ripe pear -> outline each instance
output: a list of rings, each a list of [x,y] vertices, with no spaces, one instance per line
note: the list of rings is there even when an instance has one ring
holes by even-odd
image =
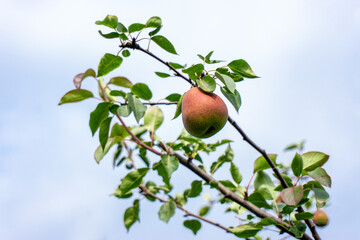
[[[315,225],[320,227],[324,227],[324,226],[328,225],[329,219],[329,218],[326,212],[322,209],[319,209],[315,211],[313,219]]]
[[[199,138],[207,138],[212,136],[221,130],[224,126],[227,121],[228,117],[228,111],[226,105],[222,99],[217,95],[213,93],[209,93],[205,92],[199,87],[194,87],[187,91],[184,95],[182,102],[182,118],[185,129],[192,135]]]

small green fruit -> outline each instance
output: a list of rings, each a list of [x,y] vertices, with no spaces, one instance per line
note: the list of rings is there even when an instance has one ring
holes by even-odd
[[[324,226],[328,225],[329,219],[329,218],[326,212],[322,209],[317,209],[319,210],[315,211],[313,219],[315,225],[320,227],[324,227]]]
[[[194,87],[187,91],[184,96],[182,102],[182,118],[185,129],[192,135],[196,137],[203,138],[207,138],[212,136],[221,130],[224,126],[227,121],[228,117],[228,111],[226,105],[222,99],[217,95],[213,93],[207,93],[202,90],[198,87]]]

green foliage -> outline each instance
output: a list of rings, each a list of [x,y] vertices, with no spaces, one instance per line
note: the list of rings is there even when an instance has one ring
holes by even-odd
[[[164,123],[164,110],[167,106],[145,106],[177,103],[174,120],[180,115],[184,93],[175,93],[165,92],[165,99],[149,102],[154,97],[151,90],[152,84],[133,82],[122,76],[112,77],[107,83],[103,77],[120,67],[123,61],[135,56],[130,53],[130,49],[144,51],[168,67],[170,72],[154,72],[167,83],[169,77],[179,77],[209,93],[213,92],[218,84],[223,95],[238,112],[242,104],[237,85],[246,78],[259,78],[244,59],[234,60],[227,64],[211,69],[214,65],[224,61],[212,59],[213,51],[205,55],[197,54],[202,63],[185,64],[163,61],[149,50],[153,42],[168,53],[177,54],[174,46],[165,36],[157,35],[162,28],[162,21],[160,17],[154,16],[148,19],[146,23],[134,23],[126,27],[113,15],[108,15],[102,20],[95,23],[110,29],[108,33],[99,30],[99,34],[106,39],[118,39],[121,48],[113,53],[105,53],[98,65],[97,73],[91,67],[73,78],[75,89],[68,92],[61,98],[59,105],[82,101],[91,97],[101,101],[90,114],[89,125],[93,137],[98,130],[99,146],[95,149],[94,158],[98,164],[113,148],[113,167],[123,167],[126,172],[121,178],[121,182],[112,195],[120,199],[126,199],[141,194],[145,196],[134,200],[131,206],[124,211],[124,225],[128,231],[135,222],[139,221],[140,201],[163,202],[158,212],[159,219],[167,223],[175,213],[177,207],[197,219],[184,220],[183,225],[195,234],[200,230],[202,218],[207,216],[211,208],[224,207],[227,212],[234,214],[242,223],[238,226],[229,228],[236,237],[260,239],[259,231],[278,225],[282,221],[282,231],[293,233],[297,238],[301,238],[307,229],[303,221],[313,219],[312,208],[323,208],[328,202],[330,196],[324,187],[331,187],[331,178],[323,167],[330,157],[326,154],[314,151],[302,154],[296,153],[294,157],[282,163],[277,159],[277,153],[267,155],[279,171],[272,175],[268,173],[272,170],[263,152],[258,149],[241,133],[246,141],[262,154],[254,161],[253,172],[255,177],[252,188],[251,181],[243,184],[243,160],[234,159],[234,154],[229,139],[220,139],[213,143],[206,142],[189,134],[185,130],[165,144],[156,130]],[[175,192],[170,180],[172,175],[179,170],[179,162],[202,177],[191,179],[191,187]],[[198,216],[188,213],[184,206],[200,196],[206,201],[198,211]],[[97,79],[98,97],[88,90],[81,89],[82,81],[89,77]],[[208,160],[208,155],[214,156],[220,146],[227,144],[225,152],[210,164]],[[285,151],[296,150],[302,153],[305,141],[287,145]],[[271,214],[273,218],[257,218],[257,211],[247,206],[255,206],[262,211]],[[137,124],[131,126],[126,126],[127,118],[133,113]],[[248,205],[240,205],[229,192],[246,201]],[[142,48],[140,40],[147,41],[148,50]],[[175,156],[173,152],[187,158],[187,163]],[[216,172],[223,177],[220,181],[212,176]],[[216,198],[205,191],[217,192]],[[306,212],[298,208],[303,206],[307,208]],[[218,170],[225,167],[226,174]],[[145,32],[148,36],[140,37]],[[159,157],[155,163],[154,156]],[[120,125],[116,120],[122,120]],[[227,192],[221,192],[226,187]],[[151,168],[153,173],[148,174]]]

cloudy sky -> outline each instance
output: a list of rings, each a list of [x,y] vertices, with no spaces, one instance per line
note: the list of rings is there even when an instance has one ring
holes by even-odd
[[[292,142],[306,139],[306,151],[315,150],[325,152],[331,156],[325,168],[332,177],[331,204],[327,209],[330,216],[330,225],[319,233],[325,239],[349,239],[360,224],[359,217],[350,215],[356,211],[359,197],[358,176],[360,165],[357,152],[360,142],[360,83],[360,2],[355,0],[337,1],[333,0],[255,1],[116,1],[52,0],[44,1],[0,0],[0,63],[2,73],[0,95],[0,239],[143,239],[145,235],[148,239],[196,239],[235,238],[205,223],[196,238],[189,230],[182,227],[183,214],[179,212],[166,224],[156,219],[160,204],[141,202],[141,223],[136,223],[128,234],[123,224],[123,212],[132,203],[108,196],[118,186],[125,169],[112,169],[110,157],[97,166],[92,156],[97,144],[97,138],[92,138],[88,123],[89,114],[97,103],[91,100],[76,104],[56,106],[63,93],[73,88],[72,77],[90,67],[95,69],[103,53],[117,53],[117,42],[103,39],[97,32],[101,28],[93,23],[113,13],[126,25],[136,22],[145,22],[150,16],[161,16],[164,26],[162,32],[174,45],[180,56],[172,56],[153,45],[152,51],[167,60],[190,64],[198,62],[196,54],[205,54],[214,49],[214,57],[228,61],[244,58],[261,78],[242,82],[237,85],[243,104],[238,114],[229,107],[230,113],[253,140],[269,152],[280,153],[279,160],[289,164],[292,154],[283,153],[283,147]],[[126,76],[134,82],[148,83],[154,94],[154,99],[162,99],[169,91],[182,93],[190,87],[186,83],[174,78],[163,80],[155,76],[154,71],[167,71],[162,65],[139,53],[134,53],[114,75]],[[253,161],[258,155],[227,125],[221,132],[207,141],[212,142],[222,138],[234,139],[235,160],[247,183],[251,175]],[[181,119],[170,121],[175,108],[165,107],[165,122],[158,134],[168,141],[182,130]],[[219,210],[211,212],[209,217],[228,225],[235,225],[237,220]],[[183,176],[192,176],[185,168],[174,174],[174,183],[186,187]],[[86,81],[83,88],[94,89],[94,82]],[[214,161],[217,156],[211,156],[207,161]],[[131,118],[127,120],[130,125],[135,121]]]

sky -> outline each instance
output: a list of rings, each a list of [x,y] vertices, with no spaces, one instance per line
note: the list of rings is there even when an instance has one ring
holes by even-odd
[[[123,225],[123,213],[133,200],[120,200],[110,196],[126,172],[123,168],[113,169],[110,155],[98,165],[92,156],[99,140],[92,138],[88,125],[89,113],[96,107],[96,101],[88,100],[77,104],[57,105],[62,95],[73,88],[72,77],[89,68],[95,68],[105,52],[117,53],[117,42],[102,38],[97,31],[102,28],[93,23],[109,14],[117,15],[125,26],[135,22],[144,22],[152,16],[160,16],[164,22],[161,33],[173,43],[179,55],[173,56],[152,45],[150,50],[168,61],[192,64],[198,62],[196,54],[205,54],[213,50],[215,58],[224,60],[245,59],[260,78],[247,80],[237,84],[242,100],[241,110],[237,114],[228,101],[229,113],[252,139],[269,153],[279,153],[279,161],[289,164],[294,153],[283,153],[284,146],[306,138],[306,151],[321,151],[331,156],[324,167],[332,178],[333,186],[328,191],[331,197],[330,204],[326,209],[330,217],[329,227],[318,230],[323,239],[353,239],[354,231],[360,224],[359,218],[350,214],[356,212],[359,197],[358,176],[360,169],[357,152],[360,142],[360,85],[358,79],[360,72],[360,2],[355,0],[323,0],[313,1],[305,0],[207,1],[116,1],[52,0],[44,1],[0,0],[0,68],[2,72],[0,94],[0,239],[38,239],[144,239],[213,239],[218,238],[237,239],[204,222],[196,237],[181,225],[185,217],[179,212],[166,224],[156,218],[160,204],[141,201],[140,223],[136,223],[128,233]],[[186,82],[175,78],[163,80],[155,76],[154,71],[168,71],[165,67],[140,53],[132,52],[132,56],[123,63],[121,67],[109,76],[126,76],[133,82],[144,82],[151,87],[155,99],[161,99],[171,92],[184,93],[189,87]],[[254,161],[259,155],[227,124],[222,131],[205,141],[214,142],[223,138],[232,138],[235,158],[246,183],[250,178]],[[175,107],[163,107],[165,121],[157,134],[170,141],[182,131],[182,119],[171,120]],[[181,168],[173,175],[173,183],[184,190],[194,177],[187,169]],[[236,224],[236,220],[221,209],[210,212],[209,217],[229,226]],[[194,211],[205,202],[196,200],[188,207]],[[83,88],[95,89],[94,81],[83,82]],[[206,160],[209,165],[223,152],[218,152]],[[126,120],[130,125],[135,122],[132,117]],[[225,177],[224,173],[219,173],[218,178]],[[151,161],[159,160],[153,155]]]

